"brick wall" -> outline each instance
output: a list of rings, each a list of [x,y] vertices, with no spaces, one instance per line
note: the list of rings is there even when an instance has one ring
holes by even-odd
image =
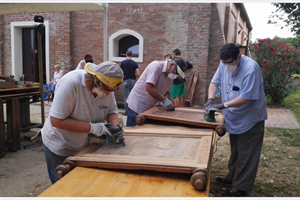
[[[220,61],[219,55],[220,49],[226,42],[225,38],[224,29],[222,29],[221,21],[220,20],[220,16],[215,8],[216,8],[216,4],[213,4],[211,22],[210,36],[209,49],[209,62],[207,66],[206,81],[206,88],[208,88],[212,78],[219,65]],[[201,100],[202,105],[204,104],[207,99],[207,91]],[[220,98],[214,98],[216,99],[216,103],[220,102]]]
[[[131,29],[141,34],[144,39],[144,52],[143,63],[138,63],[142,72],[148,64],[154,60],[163,60],[163,56],[168,53],[172,54],[172,51],[176,48],[180,49],[184,58],[194,65],[193,72],[199,73],[199,79],[195,90],[193,102],[194,105],[203,105],[207,97],[207,89],[211,79],[219,63],[219,50],[225,41],[230,42],[234,35],[236,24],[231,15],[229,7],[226,3],[178,3],[174,4],[166,3],[136,3],[132,4],[128,3],[111,3],[108,8],[108,37],[118,31],[124,29]],[[66,72],[75,69],[80,60],[88,53],[93,56],[94,63],[98,64],[103,61],[103,25],[104,11],[77,11],[75,12],[41,13],[25,14],[18,14],[1,16],[0,21],[0,39],[2,50],[0,60],[0,74],[10,75],[11,71],[11,54],[10,23],[18,21],[33,21],[34,15],[43,15],[44,19],[49,21],[50,35],[50,73],[52,79],[53,73],[52,67],[56,64],[60,64]],[[123,102],[123,86],[115,93],[117,102]],[[186,77],[188,83],[191,74],[189,72]]]
[[[143,63],[138,63],[142,71],[143,71],[148,64],[154,60],[163,60],[163,56],[168,53],[172,54],[172,51],[176,48],[180,48],[183,58],[186,59],[194,65],[193,72],[198,72],[200,76],[194,95],[194,104],[198,105],[204,100],[200,100],[206,92],[205,84],[206,84],[205,76],[208,60],[208,51],[210,26],[211,4],[182,3],[174,4],[153,4],[126,4],[126,8],[123,4],[109,4],[108,19],[108,36],[122,29],[130,29],[135,31],[142,35],[144,39],[144,59]],[[118,102],[123,101],[123,88],[121,87],[115,94]],[[188,83],[191,74],[189,72],[186,77]]]

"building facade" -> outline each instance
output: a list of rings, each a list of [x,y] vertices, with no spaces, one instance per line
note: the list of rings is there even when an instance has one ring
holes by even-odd
[[[12,74],[17,80],[23,73],[35,81],[38,72],[35,24],[32,20],[36,14],[44,17],[45,33],[43,37],[44,48],[43,53],[45,82],[49,82],[53,77],[54,65],[59,64],[65,72],[74,70],[86,54],[91,54],[96,65],[104,61],[103,54],[104,45],[103,38],[107,33],[107,59],[119,63],[125,59],[124,54],[128,48],[133,51],[135,60],[143,71],[149,63],[155,60],[163,60],[164,54],[171,54],[175,48],[179,48],[183,57],[195,66],[192,72],[186,75],[188,81],[191,74],[195,72],[199,74],[198,80],[194,94],[193,105],[203,105],[207,97],[207,89],[211,79],[219,64],[219,49],[226,43],[232,42],[242,46],[247,47],[249,34],[252,28],[249,18],[242,3],[178,3],[174,4],[166,3],[110,3],[106,10],[90,11],[57,12],[49,13],[37,13],[0,15],[0,75],[8,76]],[[123,103],[123,91],[121,87],[116,93],[117,103]],[[107,11],[107,28],[103,20]],[[246,55],[248,48],[244,48]]]

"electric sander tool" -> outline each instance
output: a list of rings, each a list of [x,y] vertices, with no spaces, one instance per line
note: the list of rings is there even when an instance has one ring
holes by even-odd
[[[106,125],[109,130],[107,133],[106,138],[106,142],[107,146],[124,146],[125,144],[125,142],[124,137],[125,133],[123,129],[121,124],[119,124],[116,126],[110,125],[112,124],[108,124]]]
[[[204,119],[208,122],[216,122],[215,113],[216,111],[220,111],[220,110],[210,106],[209,105],[207,109],[204,109],[206,110],[202,113],[204,114]]]
[[[101,143],[105,140],[106,145],[109,146],[113,147],[124,146],[125,144],[125,138],[124,140],[125,133],[123,129],[121,124],[119,124],[116,126],[114,126],[110,124],[105,124],[105,125],[107,128],[108,129],[107,134],[98,137],[93,134],[89,134],[88,144],[97,143]]]

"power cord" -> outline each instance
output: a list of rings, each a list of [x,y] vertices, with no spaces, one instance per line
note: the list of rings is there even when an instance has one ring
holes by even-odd
[[[218,140],[222,137],[220,135],[216,141],[215,150],[213,153],[214,155],[217,151],[217,144]]]

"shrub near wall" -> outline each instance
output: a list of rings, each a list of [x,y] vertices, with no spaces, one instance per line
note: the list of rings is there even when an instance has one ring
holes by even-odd
[[[293,93],[295,88],[291,82],[291,75],[300,65],[300,53],[299,48],[295,48],[286,44],[281,44],[274,40],[260,39],[249,47],[251,52],[255,54],[256,60],[260,66],[264,80],[264,85],[265,93],[271,100],[275,104],[280,104],[283,102],[284,98]]]

